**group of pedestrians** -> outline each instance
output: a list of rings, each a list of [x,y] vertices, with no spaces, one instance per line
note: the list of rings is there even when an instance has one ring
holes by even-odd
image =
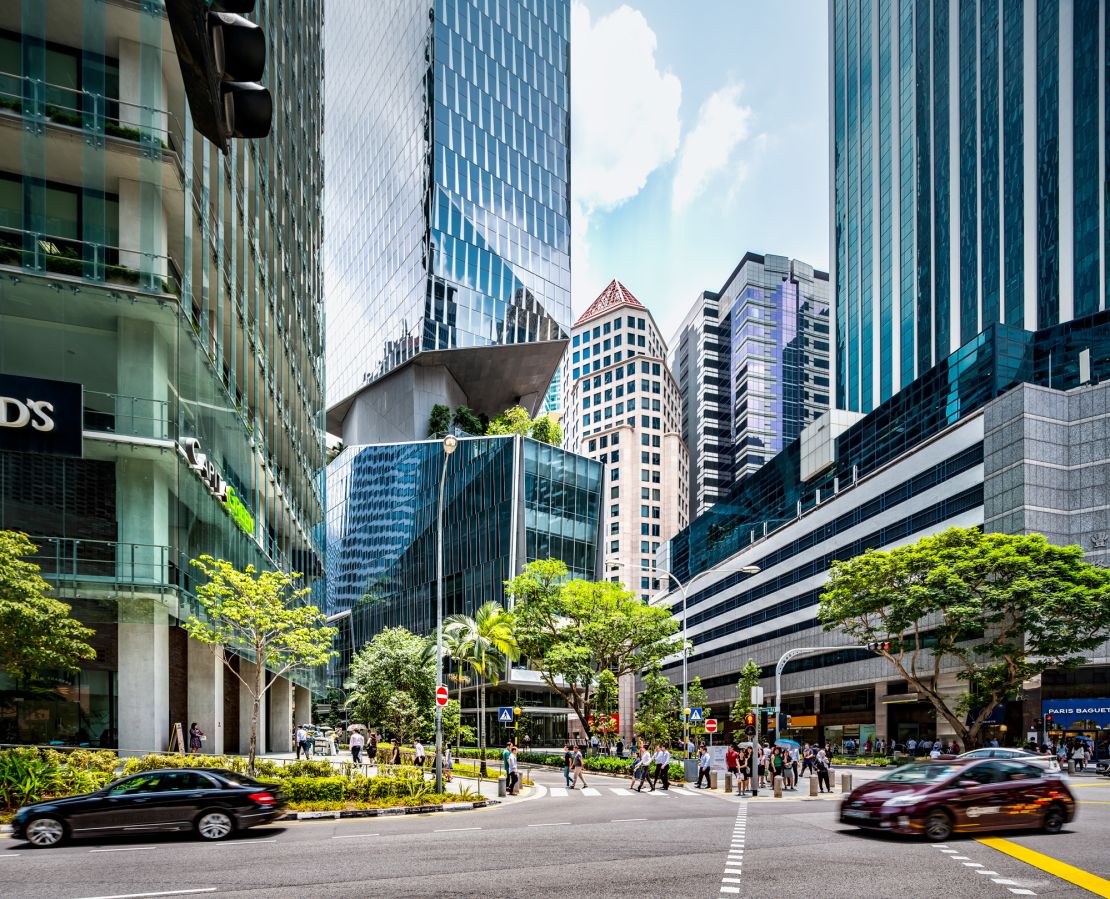
[[[646,783],[653,793],[659,784],[662,780],[661,790],[666,791],[670,788],[669,769],[671,754],[668,748],[662,743],[657,744],[654,753],[643,740],[637,744],[636,753],[630,767],[631,778],[629,788],[641,793]]]
[[[584,777],[584,760],[582,748],[577,742],[573,743],[569,742],[564,743],[563,770],[565,782],[568,789],[575,789],[576,784],[580,782],[583,788],[588,787]]]

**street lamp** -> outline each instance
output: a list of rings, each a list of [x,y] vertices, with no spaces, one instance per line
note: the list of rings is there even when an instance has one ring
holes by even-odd
[[[436,636],[436,682],[437,690],[443,678],[443,517],[445,484],[448,462],[458,443],[457,437],[449,434],[443,440],[444,453],[440,484],[437,520],[437,560],[436,571],[437,590],[436,613],[437,617]],[[443,741],[442,708],[437,701],[435,716],[435,787],[437,793],[443,793]]]

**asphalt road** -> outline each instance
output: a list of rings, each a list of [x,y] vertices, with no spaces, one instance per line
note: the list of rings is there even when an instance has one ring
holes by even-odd
[[[165,895],[308,899],[319,897],[640,897],[783,897],[813,895],[828,899],[868,896],[926,897],[1091,896],[1089,892],[1051,872],[977,840],[961,837],[939,847],[910,839],[861,833],[836,823],[837,797],[745,800],[691,790],[637,794],[625,790],[626,781],[591,776],[591,790],[560,794],[561,777],[546,772],[535,775],[541,787],[534,797],[472,812],[384,818],[301,822],[257,828],[223,844],[207,845],[176,835],[141,840],[73,843],[53,850],[35,850],[9,838],[0,838],[0,896],[22,899],[100,899]],[[1110,880],[1110,780],[1075,779],[1081,806],[1078,820],[1062,835],[1006,834],[1004,848],[1029,849]]]

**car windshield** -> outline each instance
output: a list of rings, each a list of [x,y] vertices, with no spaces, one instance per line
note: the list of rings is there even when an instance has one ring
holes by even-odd
[[[952,765],[908,764],[886,773],[879,777],[878,780],[893,783],[926,784],[939,782],[949,777],[959,770],[960,766]]]

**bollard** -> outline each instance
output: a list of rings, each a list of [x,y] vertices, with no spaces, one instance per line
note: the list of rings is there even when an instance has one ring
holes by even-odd
[[[726,793],[731,793],[733,784],[732,783],[732,776],[731,772],[726,772],[725,777],[724,785],[724,789]]]
[[[818,796],[818,780],[816,776],[810,775],[809,778],[809,794],[812,798]]]
[[[783,794],[783,777],[777,774],[773,779],[773,794],[775,798],[782,798]]]
[[[717,789],[718,779],[718,772],[714,771],[710,771],[710,789],[715,790]]]
[[[507,795],[507,782],[505,776],[500,776],[498,779],[498,790],[497,794],[500,799]]]
[[[1067,772],[1069,776],[1075,775],[1076,771],[1075,761],[1069,758],[1067,765]]]
[[[841,791],[846,794],[852,792],[852,775],[844,772],[841,776]]]

